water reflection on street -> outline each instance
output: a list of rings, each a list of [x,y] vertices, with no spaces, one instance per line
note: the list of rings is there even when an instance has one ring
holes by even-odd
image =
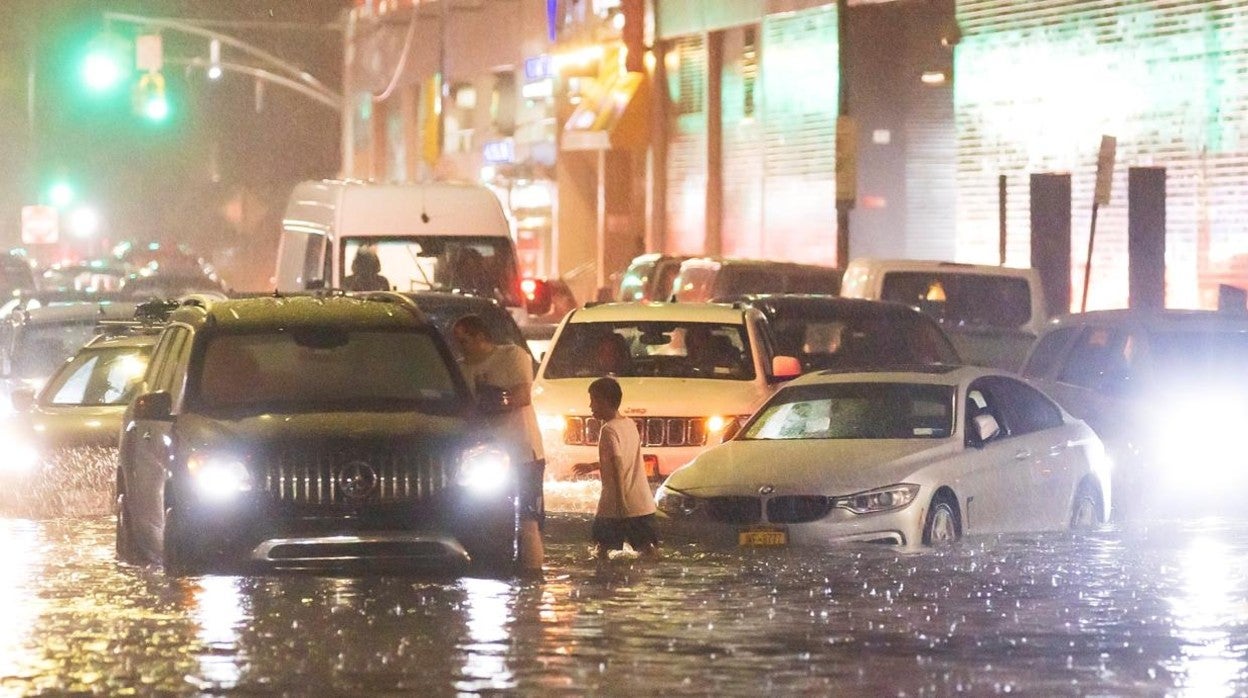
[[[1248,689],[1248,524],[1214,519],[1105,530],[1088,535],[1047,534],[971,540],[944,551],[904,553],[885,547],[845,547],[819,551],[708,551],[689,546],[670,547],[659,563],[622,558],[600,566],[587,555],[587,517],[564,515],[551,522],[547,576],[541,581],[395,576],[337,578],[298,574],[167,579],[159,570],[120,565],[113,560],[111,517],[44,520],[0,519],[0,591],[6,603],[0,628],[0,693],[67,692],[121,693],[306,692],[439,694],[511,691],[631,694],[671,692],[733,694],[858,691],[874,695],[1018,692],[1033,694],[1243,695]]]

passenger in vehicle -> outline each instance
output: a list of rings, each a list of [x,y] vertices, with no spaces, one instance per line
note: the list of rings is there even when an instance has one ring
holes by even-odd
[[[599,338],[593,350],[594,362],[596,370],[594,375],[611,375],[618,376],[627,375],[631,362],[631,358],[626,339],[618,333],[611,332]]]
[[[381,275],[381,264],[376,252],[371,246],[360,246],[356,252],[351,264],[352,274],[346,277],[343,281],[344,288],[349,291],[386,291],[391,290],[391,284],[386,277]]]
[[[706,376],[719,375],[734,375],[740,371],[741,358],[728,337],[715,334],[708,328],[693,325],[686,330],[685,339],[686,351],[690,366],[695,374]]]

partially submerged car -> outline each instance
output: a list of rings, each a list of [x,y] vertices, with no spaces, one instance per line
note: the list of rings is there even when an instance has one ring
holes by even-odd
[[[1008,374],[980,368],[933,366],[863,372],[818,372],[793,381],[774,395],[732,440],[706,452],[668,478],[655,495],[673,535],[743,546],[776,546],[846,542],[872,542],[914,547],[955,541],[964,535],[1087,527],[1103,522],[1111,502],[1107,456],[1096,434],[1033,387]]]
[[[508,570],[518,555],[517,474],[505,448],[495,442],[484,416],[508,408],[509,394],[475,402],[441,333],[410,299],[394,293],[364,296],[279,296],[226,300],[190,298],[170,314],[140,391],[123,418],[116,482],[116,554],[126,562],[160,561],[170,574],[194,573],[217,564],[302,567],[429,565],[458,568],[467,563],[489,572]]]
[[[1086,421],[1105,442],[1115,463],[1115,519],[1190,512],[1193,503],[1203,515],[1218,506],[1234,511],[1241,509],[1237,494],[1244,482],[1239,432],[1248,420],[1248,315],[1196,310],[1108,310],[1061,316],[1049,324],[1027,357],[1022,372],[1075,416]]]
[[[548,478],[570,478],[574,463],[596,461],[600,422],[590,414],[587,389],[592,380],[607,374],[617,378],[623,389],[622,415],[633,418],[639,429],[644,464],[651,479],[668,475],[708,447],[719,443],[724,433],[748,417],[783,382],[800,373],[796,358],[773,355],[768,344],[763,314],[752,308],[700,303],[608,303],[573,311],[561,324],[539,370],[533,389],[533,402],[542,431]]]

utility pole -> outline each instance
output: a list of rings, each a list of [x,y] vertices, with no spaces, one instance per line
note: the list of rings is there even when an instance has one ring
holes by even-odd
[[[847,30],[848,0],[837,0],[838,50],[838,116],[836,126],[835,152],[836,169],[835,174],[837,225],[836,252],[836,267],[846,269],[849,261],[849,213],[853,206],[856,195],[856,130],[849,116],[848,84],[849,70]]]

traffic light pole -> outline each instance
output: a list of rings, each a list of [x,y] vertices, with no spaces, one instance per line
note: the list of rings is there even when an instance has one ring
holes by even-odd
[[[191,21],[111,12],[104,12],[103,16],[105,20],[185,33],[217,41],[270,64],[291,77],[285,77],[263,69],[240,64],[220,64],[222,68],[251,75],[256,78],[284,86],[310,97],[323,104],[339,109],[343,103],[343,97],[329,88],[303,69],[264,50],[230,36],[202,27]],[[209,63],[200,59],[169,60],[170,63],[190,64],[198,60],[205,66]]]

